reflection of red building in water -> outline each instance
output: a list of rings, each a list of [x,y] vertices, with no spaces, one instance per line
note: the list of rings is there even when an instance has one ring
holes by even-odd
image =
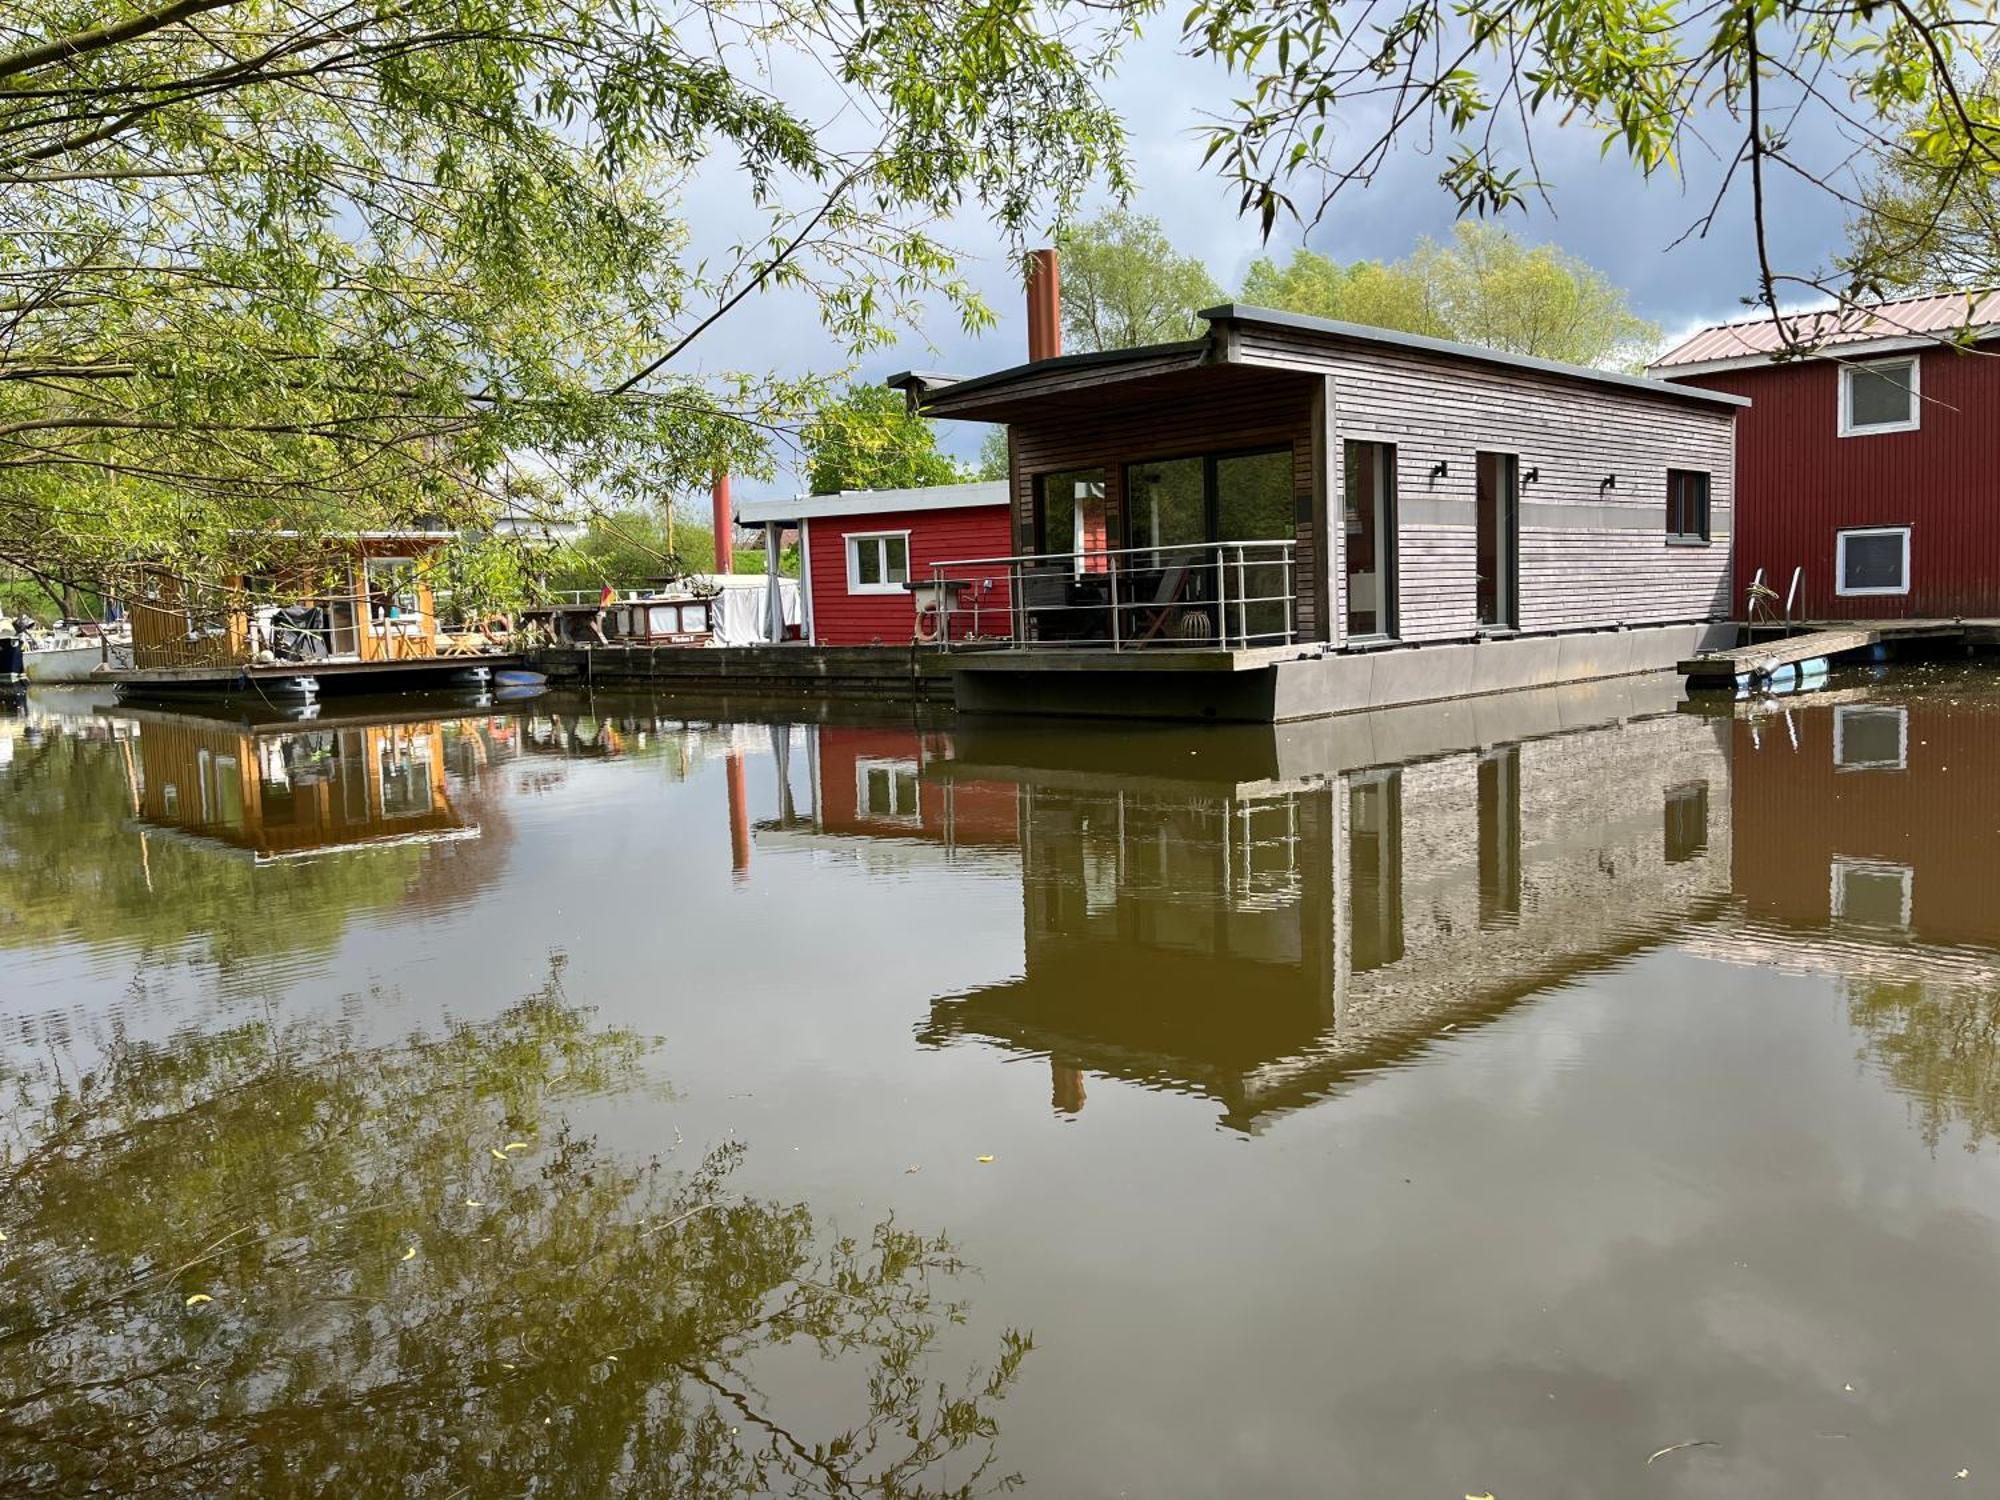
[[[815,783],[816,821],[822,832],[898,836],[957,844],[1012,846],[1018,842],[1017,789],[1011,784],[987,781],[968,782],[927,774],[927,769],[950,762],[953,742],[950,733],[914,729],[828,725],[818,728]]]
[[[2000,945],[2000,912],[1994,904],[1993,881],[2000,865],[2000,703],[1969,694],[1955,701],[1899,699],[1888,695],[1822,705],[1805,700],[1788,714],[1734,723],[1734,887],[1749,918],[1792,927],[1840,926],[1878,934],[1901,933],[1934,944]]]

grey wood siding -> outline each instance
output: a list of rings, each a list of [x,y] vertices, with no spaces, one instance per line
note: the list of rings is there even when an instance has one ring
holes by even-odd
[[[1729,613],[1729,536],[1732,501],[1732,412],[1709,405],[1411,351],[1352,345],[1278,329],[1247,326],[1234,330],[1233,356],[1249,365],[1322,373],[1330,385],[1328,421],[1336,485],[1341,444],[1348,439],[1384,440],[1397,446],[1400,638],[1431,641],[1475,633],[1475,455],[1481,450],[1516,454],[1522,474],[1538,469],[1538,480],[1522,487],[1520,625],[1528,631],[1705,619]],[[1669,546],[1665,539],[1666,475],[1671,467],[1710,474],[1711,546]],[[1434,481],[1429,471],[1442,460],[1450,472]],[[1599,489],[1606,474],[1617,474],[1616,488]]]

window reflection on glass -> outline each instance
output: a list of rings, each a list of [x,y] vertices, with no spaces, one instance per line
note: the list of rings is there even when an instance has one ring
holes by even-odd
[[[1076,555],[1075,572],[1103,571],[1107,563],[1102,555],[1109,545],[1109,533],[1105,470],[1097,468],[1044,474],[1037,484],[1034,550],[1040,554]]]
[[[1204,463],[1199,457],[1131,465],[1126,472],[1127,494],[1127,546],[1152,551],[1152,558],[1139,560],[1157,567],[1163,563],[1158,548],[1197,546],[1207,541]]]
[[[1295,536],[1297,527],[1291,450],[1287,449],[1226,456],[1214,460],[1216,538],[1220,542],[1289,540]],[[1290,573],[1286,561],[1269,550],[1251,550],[1234,564],[1226,595],[1232,602],[1225,628],[1229,637],[1253,645],[1284,640],[1289,626]]]

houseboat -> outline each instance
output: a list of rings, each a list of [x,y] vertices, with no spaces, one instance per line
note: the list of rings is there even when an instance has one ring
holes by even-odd
[[[1011,547],[1005,554],[937,560],[928,570],[949,612],[942,635],[961,709],[1275,721],[1662,669],[1733,636],[1729,618],[1733,427],[1743,396],[1246,305],[1207,308],[1203,335],[1181,343],[1063,356],[1047,332],[1060,321],[1031,305],[1030,362],[969,379],[910,371],[891,379],[918,413],[1008,426]],[[966,641],[970,622],[946,585],[1001,578],[1013,617],[1003,640]],[[1030,298],[1053,296],[1053,275],[1036,276]]]
[[[338,535],[298,549],[280,570],[232,575],[217,589],[197,589],[163,566],[144,571],[131,602],[131,666],[96,673],[91,680],[115,684],[125,695],[181,694],[315,699],[323,692],[381,692],[420,687],[490,686],[495,668],[517,666],[479,632],[455,633],[440,630],[432,581],[439,551],[457,535],[445,530]]]
[[[962,642],[1003,640],[1012,632],[1013,614],[1005,569],[977,577],[951,577],[943,583],[950,608],[933,583],[933,565],[948,559],[1007,553],[1012,542],[1007,483],[993,480],[898,489],[854,491],[737,503],[734,521],[766,530],[766,557],[774,556],[783,532],[795,528],[799,537],[804,642],[818,647],[938,645],[948,616]]]
[[[694,575],[686,578],[649,580],[645,586],[623,591],[608,587],[597,594],[577,593],[521,611],[521,624],[534,638],[555,646],[696,647],[755,644],[799,635],[801,597],[796,579],[777,580],[776,607],[779,624],[774,634],[769,622],[771,587],[764,577],[753,575]]]

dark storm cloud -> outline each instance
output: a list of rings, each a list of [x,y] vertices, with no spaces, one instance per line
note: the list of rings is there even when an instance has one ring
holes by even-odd
[[[1603,155],[1596,134],[1551,123],[1539,129],[1535,146],[1549,195],[1501,221],[1529,242],[1551,242],[1598,267],[1630,291],[1634,308],[1673,336],[1710,321],[1739,316],[1757,285],[1748,196],[1736,190],[1705,235],[1687,234],[1707,210],[1724,164],[1713,151],[1697,147],[1686,161],[1687,180],[1643,177],[1617,150]],[[1228,187],[1201,166],[1200,114],[1230,99],[1230,81],[1215,67],[1183,57],[1165,41],[1147,39],[1133,49],[1107,92],[1128,123],[1139,187],[1135,208],[1158,218],[1176,245],[1205,259],[1218,283],[1233,293],[1250,261],[1265,251],[1253,223],[1237,217]],[[1457,209],[1437,180],[1442,158],[1411,148],[1396,152],[1369,184],[1344,191],[1303,238],[1312,249],[1343,259],[1401,257],[1422,237],[1449,237]],[[948,309],[936,308],[925,329],[865,358],[857,374],[871,380],[910,366],[971,374],[1020,361],[1027,335],[1020,289],[1004,246],[983,221],[969,213],[952,226],[949,238],[968,255],[966,270],[1000,317],[996,327],[977,337],[965,335]],[[725,347],[738,367],[776,367],[789,373],[836,366],[839,357],[816,331],[810,308],[792,296],[778,295],[749,302],[730,315]],[[1774,184],[1773,253],[1784,269],[1822,271],[1844,238],[1841,205],[1819,190],[1788,180]],[[983,431],[969,424],[946,424],[946,446],[963,458],[975,454]],[[1268,251],[1282,258],[1301,240],[1299,226],[1281,226]],[[1812,157],[1811,120],[1793,126],[1792,149]],[[1831,166],[1845,148],[1829,134],[1816,154]],[[789,472],[758,492],[796,493],[797,476]],[[1719,127],[1710,133],[1723,151],[1730,149]]]

